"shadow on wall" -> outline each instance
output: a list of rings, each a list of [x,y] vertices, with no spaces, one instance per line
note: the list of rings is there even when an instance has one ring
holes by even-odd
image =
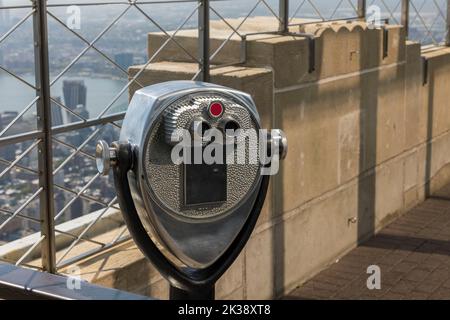
[[[428,60],[423,61],[426,67],[426,72],[431,71],[430,74],[424,74],[424,82],[426,82],[428,94],[426,108],[427,106],[427,137],[426,151],[425,174],[425,197],[427,198],[431,197],[432,193],[431,187],[432,181],[432,156],[433,148],[432,144],[433,134],[434,107],[434,89],[435,85],[434,68],[430,70],[428,64]]]
[[[378,141],[383,128],[386,124],[384,114],[391,112],[386,109],[386,105],[381,105],[386,100],[380,101],[380,97],[384,95],[384,88],[389,87],[390,84],[383,81],[380,68],[372,72],[360,75],[360,83],[364,89],[361,93],[360,98],[360,145],[358,187],[357,228],[357,244],[359,245],[375,234],[377,226],[377,173],[375,169],[382,159],[383,155],[378,155],[378,151],[384,148],[384,141]],[[395,79],[405,79],[406,50],[397,50],[397,57],[388,57],[394,51],[388,46],[393,45],[388,26],[385,31],[377,32],[373,30],[370,37],[360,38],[360,43],[365,43],[366,50],[361,48],[360,62],[362,66],[369,66],[370,64],[368,57],[372,55],[376,55],[377,67],[382,67],[393,61],[400,63],[395,66]],[[376,37],[377,46],[369,45],[368,42],[373,40]],[[402,139],[402,147],[404,140],[404,136],[396,131],[399,139]],[[406,84],[403,80],[401,90],[406,91]],[[400,110],[404,110],[405,104],[398,107]],[[371,48],[374,52],[366,52],[367,48]],[[397,41],[406,41],[404,38],[400,37]],[[378,199],[378,203],[383,202],[383,199]],[[398,150],[397,153],[401,153],[404,150]]]
[[[281,297],[285,292],[287,280],[285,276],[286,268],[286,259],[290,258],[285,256],[285,245],[296,245],[294,244],[286,244],[285,227],[285,223],[281,222],[276,224],[274,228],[272,228],[272,253],[274,270],[273,271],[273,293],[274,297]],[[292,187],[286,185],[283,180],[283,176],[285,175],[285,167],[282,163],[279,174],[272,178],[272,191],[271,189],[272,202],[271,219],[276,219],[280,214],[284,213],[286,208],[284,206],[285,188]],[[322,60],[323,56],[323,46],[317,44],[317,40],[316,38],[315,53],[315,69],[311,74],[315,76],[322,74],[322,64],[316,62]],[[285,116],[282,109],[274,109],[272,116],[273,122],[273,126],[285,131],[285,130],[281,124],[284,122],[279,120]],[[309,91],[310,96],[319,96],[319,84],[314,85],[310,86]],[[299,157],[299,154],[290,153],[287,157]],[[302,244],[298,244],[297,249],[301,250]],[[294,41],[297,37],[293,37]],[[309,59],[305,59],[307,62]]]
[[[397,55],[384,57],[384,36],[381,30],[364,31],[358,33],[359,39],[353,40],[359,47],[348,49],[354,42],[344,43],[338,47],[346,48],[349,54],[348,59],[359,59],[359,61],[347,62],[351,69],[348,73],[366,70],[357,76],[349,76],[350,79],[341,86],[333,86],[328,83],[339,81],[339,79],[312,84],[308,84],[307,91],[301,92],[309,97],[299,97],[295,103],[296,113],[309,113],[301,109],[299,101],[303,102],[311,99],[321,100],[314,106],[321,110],[315,110],[317,118],[324,112],[334,117],[333,113],[345,115],[343,103],[355,107],[355,117],[350,119],[360,123],[351,125],[359,128],[359,133],[349,152],[359,152],[355,157],[359,163],[355,173],[347,169],[338,186],[357,178],[356,213],[350,204],[334,209],[349,212],[341,212],[340,216],[347,214],[356,218],[356,228],[355,239],[358,245],[374,235],[377,225],[377,215],[377,177],[375,167],[381,162],[404,151],[393,145],[382,153],[377,154],[383,147],[380,142],[387,144],[385,140],[393,137],[386,137],[394,132],[398,134],[398,139],[404,139],[403,128],[395,128],[391,121],[389,130],[383,129],[388,119],[391,105],[382,105],[394,97],[393,92],[401,96],[396,90],[405,90],[405,51],[386,48],[388,53]],[[310,276],[304,272],[319,271],[318,266],[327,263],[333,253],[329,252],[318,253],[319,258],[314,261],[298,261],[286,254],[286,246],[293,247],[298,251],[305,250],[311,251],[320,250],[329,242],[336,242],[349,246],[345,240],[335,238],[338,233],[330,235],[317,233],[308,235],[308,243],[288,243],[286,236],[288,227],[285,223],[276,223],[272,236],[272,253],[274,269],[273,278],[274,296],[280,296],[286,288],[292,285],[292,275],[286,274],[287,270],[293,270],[293,259],[299,264],[304,263],[307,267],[299,266],[297,275],[299,279]],[[291,187],[282,182],[286,167],[282,165],[280,175],[273,179],[274,203],[273,218],[279,218],[280,213],[293,210],[286,208],[283,199],[293,191],[285,189]],[[316,46],[317,75],[330,73],[330,70],[323,70],[321,61],[326,58],[323,49],[331,49],[320,44]],[[313,149],[323,160],[324,149],[330,146],[318,136]],[[280,108],[274,117],[289,117],[288,111]],[[397,114],[402,114],[404,107],[403,100],[398,103]],[[297,154],[290,153],[287,157],[301,157],[297,149]],[[335,189],[332,183],[324,183],[325,187]],[[331,166],[337,159],[328,159]],[[336,57],[336,63],[342,62],[341,57]],[[383,66],[388,66],[389,71],[383,72]],[[405,41],[400,35],[396,41]],[[277,126],[284,121],[277,119]],[[332,224],[333,212],[329,212]],[[322,215],[327,219],[328,211]],[[316,247],[305,249],[305,245]],[[322,193],[331,191],[323,188]],[[324,119],[314,119],[325,123]],[[319,171],[317,177],[324,176]],[[305,229],[297,232],[309,232]],[[356,102],[349,104],[350,99]],[[331,208],[325,204],[323,208]],[[384,199],[378,199],[379,204]],[[360,146],[353,146],[356,142]],[[355,69],[358,64],[360,69]],[[307,103],[304,108],[308,108]],[[316,227],[316,231],[321,229]]]
[[[369,88],[360,92],[359,111],[359,124],[360,128],[359,147],[359,168],[357,202],[357,243],[358,245],[374,233],[375,229],[376,183],[376,175],[375,171],[371,172],[367,175],[363,174],[366,170],[370,170],[376,166],[377,162],[377,135],[378,113],[378,94],[379,70],[375,72],[359,76],[359,82],[362,84],[367,81],[368,85],[361,85],[361,88]],[[382,57],[380,53],[381,50],[380,41],[377,37],[377,45],[372,47],[375,51],[376,61],[381,61]],[[360,54],[360,65],[365,66],[369,65],[370,61],[368,61],[370,54]],[[364,43],[365,38],[360,32],[360,44]],[[360,52],[365,52],[364,48],[360,48]]]

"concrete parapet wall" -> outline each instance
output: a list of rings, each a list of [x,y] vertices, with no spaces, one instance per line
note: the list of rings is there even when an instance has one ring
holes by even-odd
[[[316,70],[308,73],[308,40],[290,36],[266,36],[248,40],[247,63],[241,66],[221,68],[213,71],[211,81],[248,92],[255,98],[265,127],[276,127],[285,130],[291,148],[279,175],[272,180],[271,189],[258,225],[245,250],[217,286],[217,297],[224,298],[266,299],[276,297],[293,289],[369,237],[396,217],[420,202],[450,181],[450,109],[447,102],[450,89],[450,49],[444,48],[427,53],[421,52],[420,45],[405,40],[402,26],[388,26],[385,31],[378,29],[372,30],[361,22],[342,22],[306,26],[299,30],[316,35]],[[167,299],[167,284],[152,268],[130,242],[126,250],[117,250],[105,258],[114,265],[114,256],[131,255],[121,265],[116,274],[97,272],[91,281]],[[191,79],[198,66],[178,56],[174,60],[163,54],[159,62],[149,66],[138,79],[141,84],[147,85],[167,80]],[[145,280],[137,279],[121,283],[117,275],[125,273],[146,273]],[[193,48],[195,39],[189,36],[183,40]],[[162,36],[149,35],[150,45]],[[140,70],[137,66],[130,68],[130,77]],[[84,268],[91,270],[93,265],[87,260]],[[423,62],[427,60],[428,72],[424,74]],[[237,45],[238,40],[232,40],[230,46]],[[130,94],[138,88],[132,85]]]

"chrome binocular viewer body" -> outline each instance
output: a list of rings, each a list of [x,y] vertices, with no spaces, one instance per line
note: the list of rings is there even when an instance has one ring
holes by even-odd
[[[257,109],[251,97],[246,93],[212,84],[188,81],[172,81],[143,88],[135,93],[123,122],[119,141],[109,146],[103,141],[99,141],[96,148],[97,166],[101,173],[107,174],[112,168],[119,202],[125,220],[132,236],[141,250],[171,283],[171,298],[212,298],[214,294],[214,284],[236,258],[246,243],[254,227],[264,202],[270,177],[278,170],[278,161],[286,156],[287,140],[281,130],[262,130]]]

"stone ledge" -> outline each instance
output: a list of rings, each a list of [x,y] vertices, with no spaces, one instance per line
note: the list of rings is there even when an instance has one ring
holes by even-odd
[[[0,257],[9,261],[16,261],[40,239],[40,233],[36,233],[1,246],[0,247]],[[92,226],[85,236],[89,238],[94,238],[98,236],[103,236],[107,231],[115,229],[123,225],[124,223],[120,211],[112,208],[104,213],[99,221]],[[58,225],[56,226],[56,230],[77,235],[79,234],[105,210],[99,210]],[[55,246],[57,250],[61,250],[67,247],[74,239],[74,238],[60,232],[56,232],[55,238],[56,242]],[[40,258],[40,249],[38,246],[28,257],[25,262]],[[34,261],[31,265],[39,265],[39,261]]]
[[[211,20],[210,25],[210,53],[212,54],[221,46],[224,41],[228,39],[228,42],[218,55],[212,61],[213,64],[224,64],[236,62],[240,60],[240,47],[241,37],[237,34],[226,24],[221,20]],[[185,53],[175,42],[168,43],[164,50],[155,57],[156,61],[189,62],[194,62],[191,56],[198,57],[198,29],[188,29],[186,30],[181,30],[176,34],[175,39],[189,54]],[[245,23],[241,25],[243,18],[227,19],[227,23],[236,28],[240,26],[239,33],[242,34],[274,31],[278,31],[278,20],[273,17],[252,17],[247,19]],[[153,32],[148,34],[148,56],[151,58],[168,38],[166,34],[162,32]],[[251,39],[263,39],[269,37],[273,37],[266,34],[260,34],[258,35],[253,35]],[[311,21],[307,19],[294,19],[293,22],[298,23]],[[174,34],[169,31],[168,34]]]
[[[315,72],[309,73],[309,40],[305,37],[283,36],[265,34],[247,35],[246,54],[247,59],[243,65],[254,67],[266,67],[276,70],[274,87],[279,88],[318,80],[347,73],[364,70],[383,65],[387,65],[405,60],[405,36],[404,27],[397,25],[386,25],[388,40],[387,56],[383,55],[384,32],[381,28],[371,29],[367,23],[359,21],[337,21],[325,23],[311,23],[290,28],[294,31],[314,35],[316,43],[315,64]],[[239,63],[241,59],[241,38],[236,35],[229,38],[230,32],[229,27],[222,23],[213,20],[211,30],[211,53],[221,46],[225,40],[229,41],[214,58],[211,63],[217,65],[235,63]],[[155,61],[194,62],[192,58],[175,43],[171,42],[155,57]],[[181,30],[175,37],[176,41],[194,57],[198,57],[198,30]],[[273,21],[266,17],[254,17],[245,23],[241,34],[265,31],[277,31]],[[155,54],[168,38],[164,33],[149,33],[148,38],[148,53],[151,58]],[[240,19],[229,19],[231,25],[239,25]],[[300,23],[308,22],[299,19]]]

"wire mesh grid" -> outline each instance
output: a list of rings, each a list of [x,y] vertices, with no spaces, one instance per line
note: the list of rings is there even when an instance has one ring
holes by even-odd
[[[448,5],[448,0],[409,0],[405,1],[399,0],[370,0],[367,2],[368,8],[368,14],[374,14],[375,10],[379,9],[382,19],[388,19],[390,23],[401,24],[406,24],[408,28],[408,39],[419,42],[424,46],[430,45],[437,46],[446,44],[448,35],[447,9]]]
[[[354,19],[359,18],[361,14],[360,9],[360,4],[358,0],[335,0],[329,1],[299,0],[291,0],[289,6],[290,6],[289,15],[290,23],[293,23],[294,19],[299,18],[310,20],[314,22],[319,21],[326,21],[344,19]]]
[[[24,109],[2,113],[2,125],[0,130],[1,158],[2,192],[13,191],[14,195],[2,197],[0,231],[4,243],[1,259],[17,264],[23,264],[45,269],[52,272],[87,255],[103,250],[129,238],[120,216],[111,177],[103,178],[96,171],[94,154],[96,140],[101,139],[112,141],[118,139],[120,127],[128,99],[128,90],[131,84],[142,86],[137,79],[142,71],[153,61],[168,43],[173,42],[183,50],[175,38],[177,32],[185,27],[199,10],[200,3],[196,1],[165,1],[164,4],[191,5],[189,12],[170,35],[162,24],[147,9],[151,6],[161,6],[163,2],[127,1],[88,3],[58,3],[54,1],[33,1],[27,3],[1,6],[2,18],[2,34],[0,40],[2,44],[16,35],[20,43],[25,42],[22,33],[34,35],[29,41],[33,55],[26,71],[18,69],[10,53],[16,48],[14,41],[8,46],[2,48],[1,75],[28,88],[29,92],[21,92],[16,95],[31,97]],[[126,52],[112,57],[114,39],[110,36],[126,29],[121,23],[136,20],[136,16],[152,27],[147,31],[159,31],[168,35],[168,40],[151,57],[139,56],[142,66],[133,79],[128,79],[128,66],[134,64],[136,59],[128,59],[132,53]],[[104,16],[84,29],[73,28],[65,15],[73,8],[80,15],[83,10],[95,12],[94,5],[98,8],[97,15]],[[46,127],[40,122],[45,114],[53,121]],[[17,239],[25,240],[13,248],[7,246]],[[91,87],[96,80],[108,88]],[[100,92],[102,99],[91,99]],[[26,186],[29,194],[23,193],[22,185]],[[56,55],[66,48],[64,55]],[[21,19],[18,12],[25,10]],[[34,226],[29,228],[22,220]],[[23,174],[34,175],[27,179]],[[48,65],[41,65],[46,58]],[[92,74],[84,74],[90,68]],[[50,165],[44,166],[50,157]],[[22,184],[13,181],[17,177]],[[46,33],[44,41],[39,38]],[[85,101],[95,101],[89,105]],[[5,64],[13,66],[8,69]]]

